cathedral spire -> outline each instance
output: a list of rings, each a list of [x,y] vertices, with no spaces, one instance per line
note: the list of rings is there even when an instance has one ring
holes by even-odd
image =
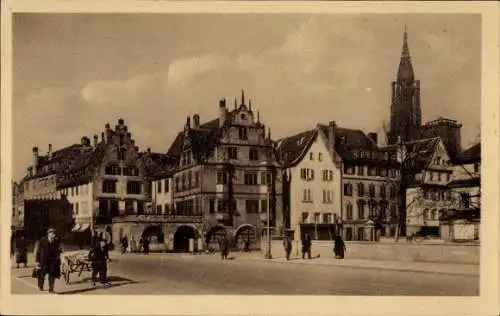
[[[242,98],[241,102],[243,102],[240,104],[245,105],[245,97],[244,90],[242,90],[241,95],[241,100]]]
[[[398,80],[407,81],[413,81],[414,79],[414,73],[412,65],[411,60],[408,43],[408,36],[407,31],[405,25],[403,39],[403,44],[397,77]]]

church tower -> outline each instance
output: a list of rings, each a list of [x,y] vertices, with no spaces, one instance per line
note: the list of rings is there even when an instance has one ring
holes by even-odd
[[[420,81],[415,79],[414,72],[411,61],[408,44],[408,36],[405,28],[403,40],[403,46],[396,81],[392,82],[391,112],[389,138],[389,144],[393,144],[397,143],[399,136],[404,141],[420,140],[421,125],[420,90]]]

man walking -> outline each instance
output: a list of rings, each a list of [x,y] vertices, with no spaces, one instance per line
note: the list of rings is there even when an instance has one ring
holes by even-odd
[[[60,267],[60,259],[61,249],[59,240],[56,237],[56,233],[55,229],[51,228],[47,232],[47,237],[43,237],[40,242],[35,255],[38,274],[38,286],[40,291],[43,291],[45,277],[48,273],[49,289],[49,293],[54,293],[54,287],[55,279],[59,279],[61,274]]]
[[[286,259],[289,260],[290,260],[290,256],[292,251],[292,244],[291,240],[289,236],[285,236],[285,238],[283,242],[284,247],[286,255]]]
[[[310,237],[308,233],[306,233],[302,241],[302,259],[305,259],[305,255],[307,254],[308,259],[311,259],[311,248],[312,242]]]
[[[100,240],[90,251],[89,256],[92,263],[92,285],[95,286],[97,275],[99,275],[99,280],[102,285],[110,285],[107,281],[107,260],[109,259],[108,254],[108,248],[107,250],[108,245],[105,240]]]

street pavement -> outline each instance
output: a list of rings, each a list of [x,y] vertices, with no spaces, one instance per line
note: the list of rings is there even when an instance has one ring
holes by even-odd
[[[441,265],[440,270],[431,265],[427,272],[411,271],[407,262],[400,263],[406,269],[394,268],[398,265],[387,263],[381,262],[376,265],[361,264],[359,260],[336,260],[323,258],[307,260],[298,259],[287,261],[282,258],[271,260],[262,259],[261,253],[233,253],[233,260],[221,260],[219,255],[161,254],[152,254],[148,256],[137,254],[129,254],[121,255],[114,252],[109,267],[109,275],[112,286],[108,288],[93,288],[89,281],[90,273],[85,271],[81,277],[73,275],[71,284],[67,285],[61,279],[56,284],[55,290],[59,295],[70,294],[193,294],[288,295],[356,295],[467,296],[479,296],[479,275],[460,267]],[[31,294],[38,293],[35,280],[30,277],[31,269],[12,269],[12,294]],[[447,269],[455,273],[444,273]]]

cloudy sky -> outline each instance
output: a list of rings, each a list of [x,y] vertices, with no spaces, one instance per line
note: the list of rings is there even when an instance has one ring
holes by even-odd
[[[338,125],[382,133],[382,122],[389,119],[390,95],[390,82],[394,80],[401,51],[404,26],[408,29],[410,51],[417,78],[421,80],[423,121],[443,116],[459,120],[463,125],[462,134],[464,147],[476,139],[480,129],[480,96],[481,62],[480,17],[472,15],[357,15],[183,14],[72,14],[20,14],[13,17],[14,81],[13,90],[14,178],[19,179],[31,162],[31,148],[36,145],[44,155],[50,142],[57,149],[78,142],[82,136],[100,135],[108,121],[113,127],[118,119],[123,117],[141,150],[150,147],[155,151],[166,151],[188,116],[198,113],[204,122],[218,116],[218,100],[224,96],[232,106],[234,97],[240,97],[242,88],[252,100],[253,108],[260,110],[260,118],[271,130],[273,138],[283,137],[315,126],[316,122],[337,121]]]

